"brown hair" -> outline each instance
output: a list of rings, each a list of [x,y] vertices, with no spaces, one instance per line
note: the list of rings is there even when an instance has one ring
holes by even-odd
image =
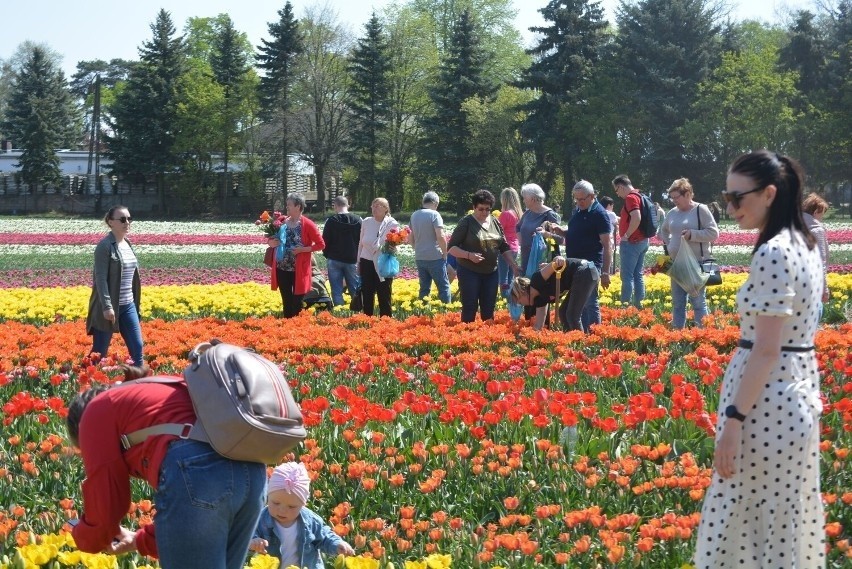
[[[108,226],[108,222],[112,217],[116,210],[124,209],[129,211],[127,207],[123,205],[113,205],[106,213],[104,217],[104,221]]]
[[[530,279],[526,277],[516,277],[512,282],[511,291],[511,295],[514,299],[518,299],[522,295],[528,294],[530,290]]]
[[[676,191],[684,195],[688,195],[691,199],[694,193],[693,188],[688,178],[683,177],[675,180],[668,189],[666,193],[670,193]]]
[[[802,201],[802,209],[804,212],[812,215],[816,213],[825,213],[829,208],[829,204],[822,197],[815,193],[811,193]]]

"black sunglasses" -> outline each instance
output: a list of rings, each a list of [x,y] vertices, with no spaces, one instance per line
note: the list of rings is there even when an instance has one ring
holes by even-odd
[[[114,218],[110,218],[113,220],[119,221],[124,224],[125,224],[129,223],[133,221],[132,217],[128,216],[120,216],[122,217]]]
[[[733,205],[734,209],[739,209],[741,200],[743,196],[763,190],[766,186],[762,186],[747,191],[741,192],[722,192],[722,196],[726,203]]]

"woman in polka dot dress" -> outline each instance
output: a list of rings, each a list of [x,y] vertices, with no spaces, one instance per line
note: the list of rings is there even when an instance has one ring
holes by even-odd
[[[803,174],[794,160],[764,150],[739,156],[730,167],[724,194],[728,213],[744,229],[759,229],[748,278],[736,296],[741,320],[741,339],[723,380],[718,415],[713,478],[704,502],[698,534],[695,564],[697,568],[768,568],[805,569],[825,567],[824,525],[819,476],[819,419],[822,409],[819,394],[819,378],[813,345],[823,285],[819,253],[813,237],[803,222],[801,209]]]

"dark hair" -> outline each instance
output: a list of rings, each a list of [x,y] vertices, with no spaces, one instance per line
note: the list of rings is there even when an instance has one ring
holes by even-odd
[[[113,205],[106,213],[104,217],[104,222],[107,223],[112,217],[116,210],[124,209],[128,209],[126,206],[122,205]]]
[[[621,174],[617,176],[612,180],[612,186],[619,186],[619,185],[627,187],[632,187],[632,183],[626,174]]]
[[[488,190],[484,189],[480,189],[472,195],[472,204],[475,209],[477,205],[486,204],[493,208],[496,201],[494,195]]]
[[[125,364],[121,364],[118,366],[124,373],[124,382],[146,377],[152,374],[150,367],[144,361],[141,366],[133,366]]]
[[[614,205],[614,201],[611,197],[607,196],[602,196],[598,200],[605,209],[611,205]]]
[[[66,419],[66,424],[70,442],[76,447],[79,447],[79,426],[84,413],[89,403],[98,395],[111,387],[106,384],[93,384],[90,388],[78,395],[68,406],[68,413]]]
[[[801,166],[793,159],[765,149],[743,154],[734,160],[729,169],[729,174],[737,174],[753,179],[760,188],[775,185],[776,193],[769,210],[767,222],[759,235],[752,254],[763,244],[767,242],[785,228],[790,228],[800,232],[811,250],[815,246],[816,240],[803,221],[802,206],[804,175]]]

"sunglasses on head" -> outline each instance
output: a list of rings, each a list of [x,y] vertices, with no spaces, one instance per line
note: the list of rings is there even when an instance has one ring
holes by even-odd
[[[112,218],[114,220],[119,221],[124,224],[130,223],[133,221],[132,217],[128,216],[120,216],[122,217]]]
[[[763,190],[766,186],[762,186],[747,191],[741,192],[722,192],[722,196],[726,203],[732,205],[735,209],[739,209],[741,200],[742,200],[743,196]]]

